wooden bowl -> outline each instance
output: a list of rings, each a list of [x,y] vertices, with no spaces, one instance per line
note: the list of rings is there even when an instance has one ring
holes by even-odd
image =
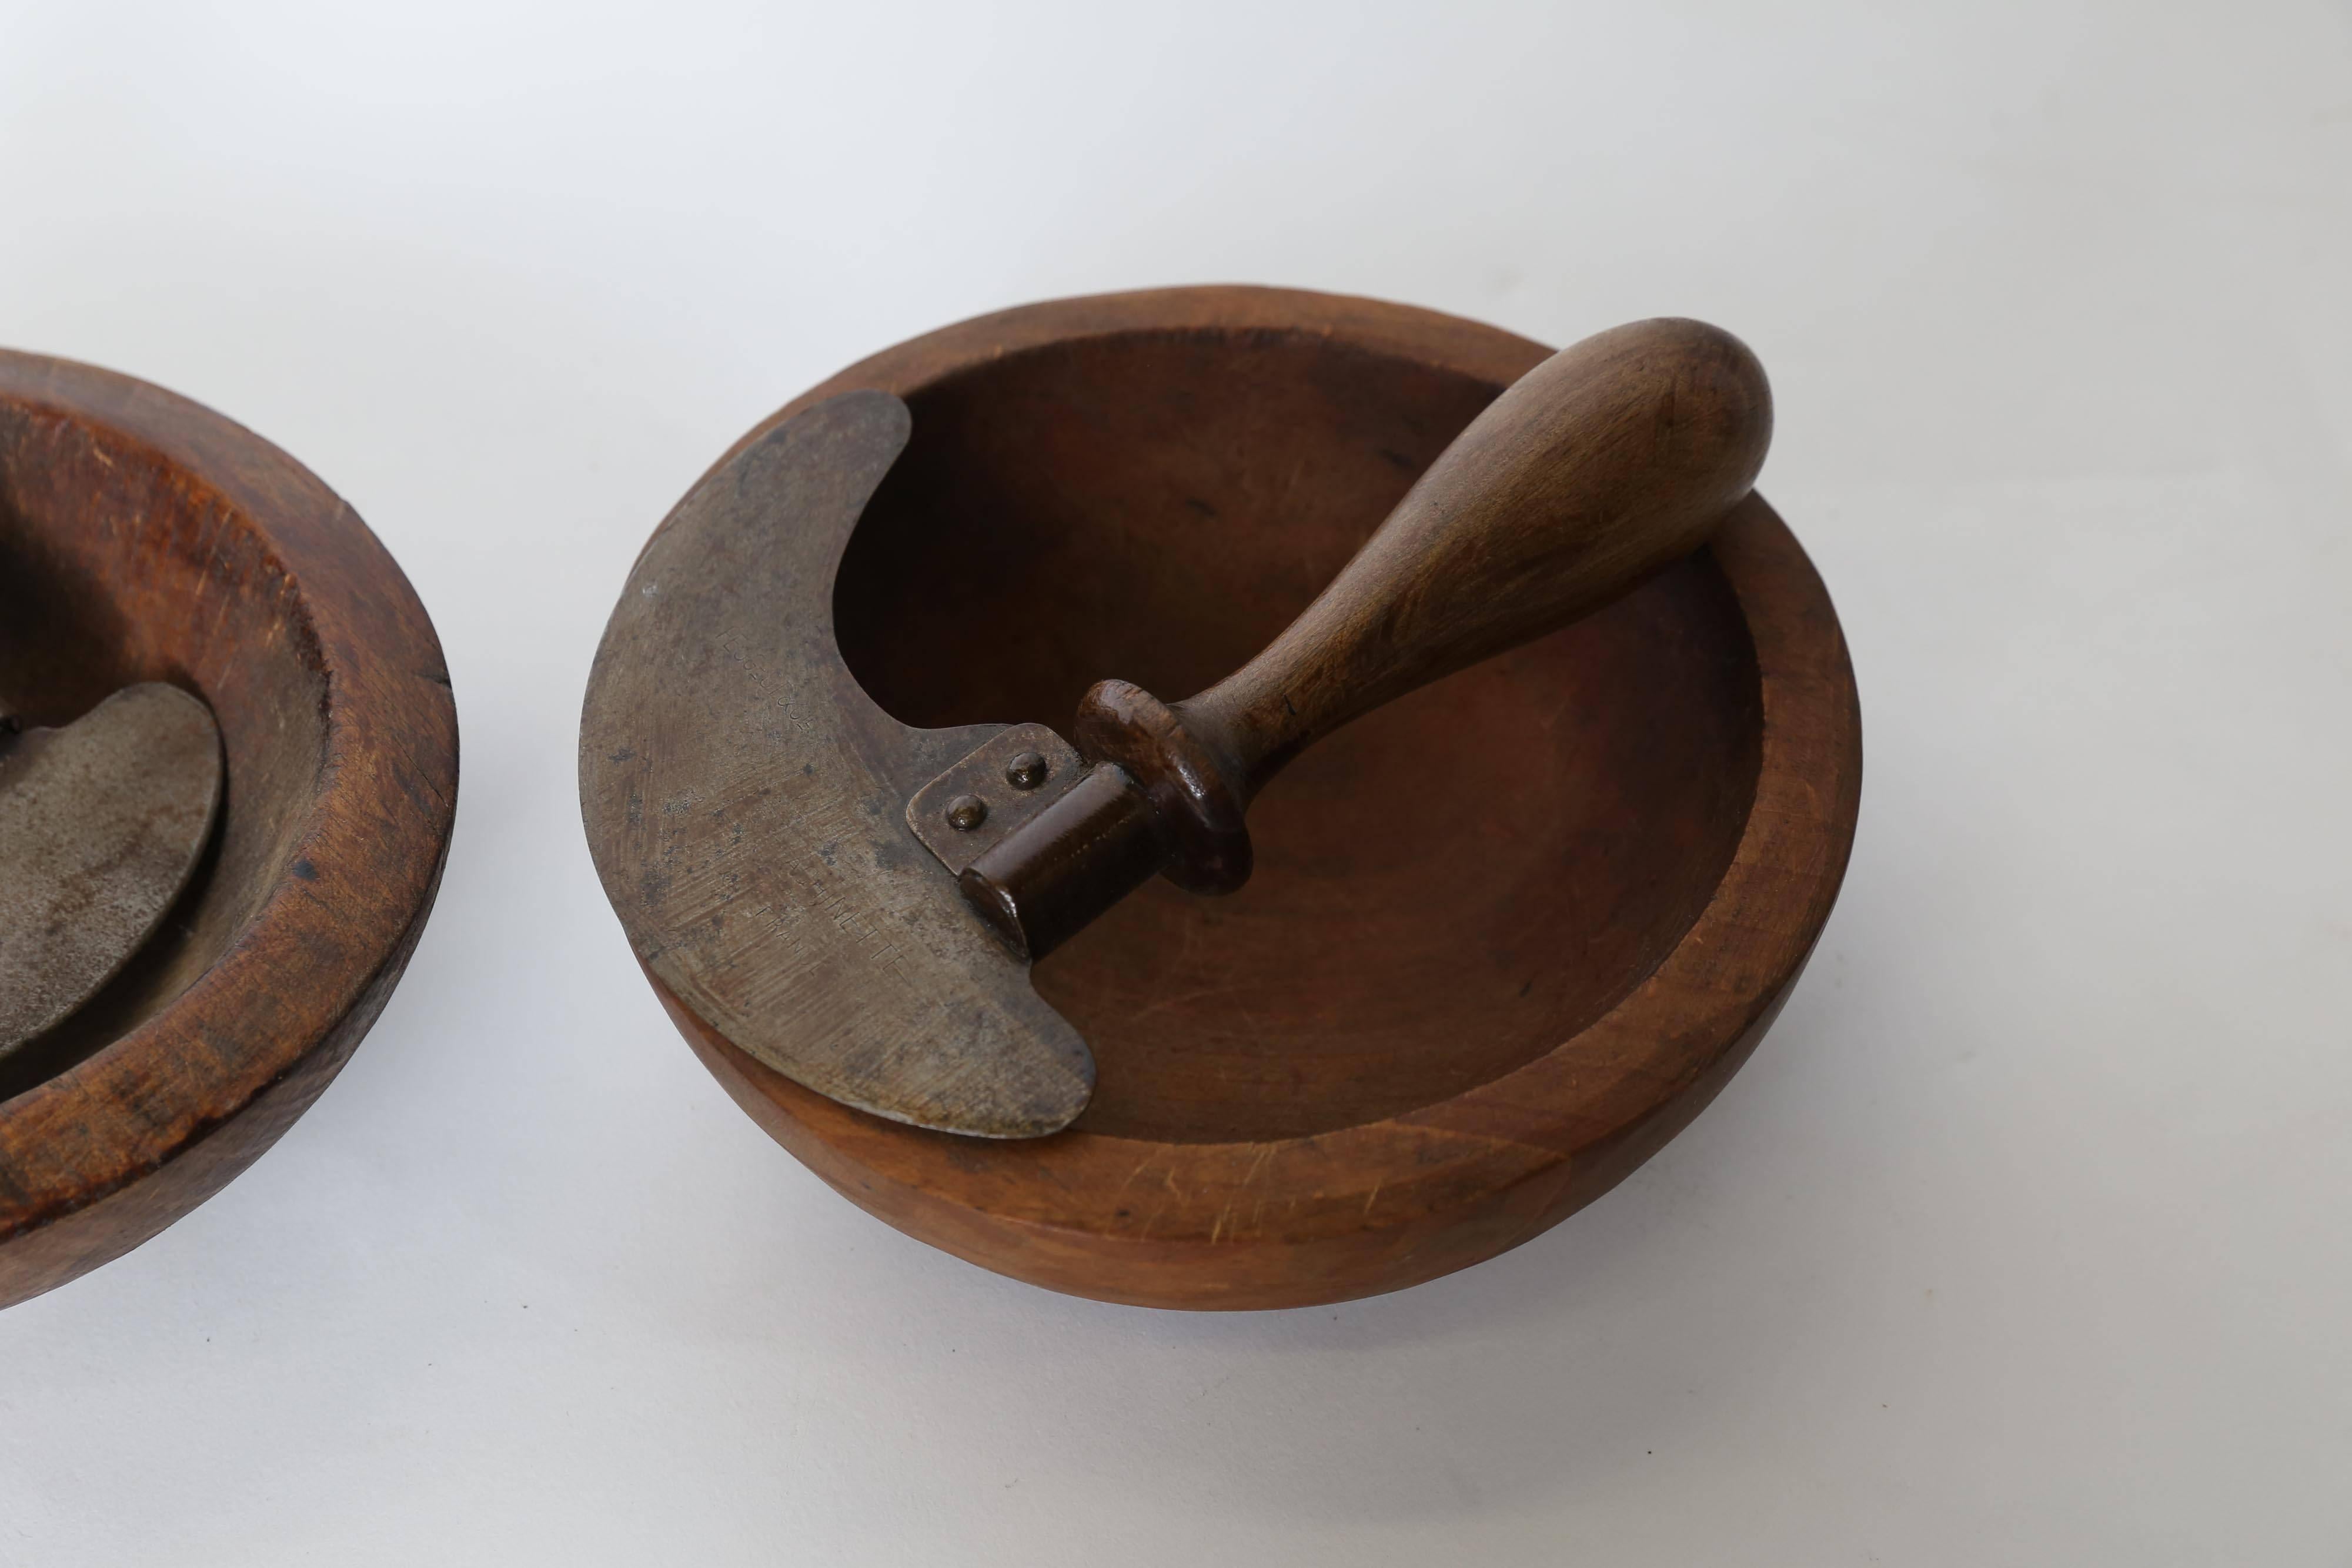
[[[0,352],[0,701],[35,724],[68,723],[120,685],[163,679],[202,695],[223,733],[226,788],[212,849],[162,932],[82,1012],[8,1058],[0,1084],[0,1306],[47,1291],[139,1245],[219,1189],[279,1136],[330,1082],[379,1013],[402,972],[432,904],[449,837],[457,779],[456,716],[442,653],[426,614],[392,559],[350,508],[295,461],[250,433],[187,400],[108,371],[31,355]]]
[[[1859,805],[1860,723],[1846,648],[1824,588],[1780,518],[1752,497],[1706,552],[1580,625],[1424,690],[1318,744],[1275,782],[1252,812],[1257,873],[1234,897],[1198,899],[1157,882],[1036,968],[1036,987],[1089,1038],[1100,1066],[1097,1097],[1074,1129],[1045,1140],[994,1144],[917,1130],[836,1105],[752,1061],[664,991],[665,1005],[711,1071],[769,1132],[850,1199],[903,1230],[990,1269],[1077,1295],[1171,1308],[1262,1308],[1327,1302],[1401,1288],[1475,1263],[1526,1240],[1609,1188],[1693,1118],[1754,1049],[1801,968],[1837,894]],[[854,387],[885,388],[910,403],[915,434],[851,542],[834,591],[844,656],[882,706],[914,726],[1067,717],[1090,681],[1118,675],[1165,694],[1195,692],[1248,659],[1307,603],[1461,427],[1549,350],[1492,328],[1392,304],[1223,287],[1048,302],[959,325],[885,351],[814,390],[774,418]]]

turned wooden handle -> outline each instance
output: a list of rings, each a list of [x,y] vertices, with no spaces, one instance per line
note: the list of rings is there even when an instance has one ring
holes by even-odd
[[[1450,673],[1570,623],[1694,549],[1750,489],[1769,445],[1771,421],[1769,385],[1756,356],[1730,334],[1698,321],[1661,318],[1606,330],[1559,352],[1514,383],[1449,446],[1324,592],[1262,653],[1217,685],[1171,706],[1121,681],[1099,684],[1081,703],[1074,739],[1088,758],[1119,763],[1146,792],[1174,842],[1167,874],[1195,891],[1227,891],[1247,878],[1250,856],[1241,814],[1261,787],[1305,746],[1367,711]]]

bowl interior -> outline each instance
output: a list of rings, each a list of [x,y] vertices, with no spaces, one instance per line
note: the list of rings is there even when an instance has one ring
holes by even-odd
[[[227,950],[284,874],[316,788],[326,743],[326,678],[308,619],[284,570],[247,519],[203,482],[121,432],[46,405],[0,399],[0,705],[36,725],[67,724],[125,684],[167,680],[204,696],[219,722],[226,755],[225,796],[211,850],[162,930],[116,978],[78,1014],[0,1062],[0,1101],[34,1086],[159,1012]]]
[[[1417,693],[1309,748],[1252,809],[1256,873],[1238,895],[1202,899],[1157,881],[1035,969],[1036,988],[1087,1034],[1098,1057],[1098,1092],[1080,1125],[1105,1134],[1182,1142],[1291,1137],[1387,1117],[1459,1094],[1547,1051],[1598,1017],[1658,964],[1696,916],[1730,859],[1754,796],[1761,720],[1754,652],[1734,595],[1702,555],[1581,624]],[[913,392],[913,440],[853,537],[835,590],[837,632],[851,669],[885,709],[918,727],[1040,718],[1062,727],[1094,679],[1122,676],[1174,701],[1244,664],[1308,603],[1497,386],[1306,334],[1220,332],[1091,337],[1004,357]]]

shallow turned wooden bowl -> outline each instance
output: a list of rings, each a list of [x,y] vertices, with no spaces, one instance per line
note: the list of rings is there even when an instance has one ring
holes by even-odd
[[[1528,1239],[1612,1186],[1695,1116],[1753,1050],[1801,969],[1834,900],[1855,823],[1860,772],[1859,711],[1837,616],[1797,540],[1762,499],[1750,499],[1710,549],[1585,623],[1423,690],[1308,748],[1252,810],[1257,872],[1238,895],[1200,899],[1156,882],[1036,968],[1035,986],[1089,1038],[1100,1066],[1097,1096],[1075,1129],[1045,1140],[996,1144],[920,1131],[838,1106],[755,1062],[664,993],[664,1002],[711,1070],[761,1125],[845,1196],[901,1229],[992,1270],[1090,1298],[1179,1308],[1265,1308],[1325,1302],[1402,1288],[1482,1260]],[[1197,691],[1246,661],[1308,603],[1463,425],[1549,350],[1490,327],[1389,304],[1286,291],[1203,287],[1045,303],[933,332],[853,367],[775,416],[855,387],[886,388],[911,404],[913,440],[855,534],[835,587],[844,655],[881,706],[918,727],[1039,718],[1062,726],[1091,681],[1115,675],[1164,694]]]
[[[439,878],[452,819],[457,777],[457,726],[445,664],[429,620],[397,567],[355,514],[302,466],[256,435],[193,402],[122,375],[37,356],[0,352],[0,702],[35,724],[65,724],[125,684],[165,680],[201,695],[217,717],[226,760],[222,813],[205,862],[160,935],[81,1013],[0,1062],[0,1306],[53,1288],[144,1241],[215,1192],[273,1143],[329,1082],[382,1009],[420,933]]]

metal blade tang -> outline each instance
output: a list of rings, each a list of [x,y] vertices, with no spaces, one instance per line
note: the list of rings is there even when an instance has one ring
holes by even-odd
[[[927,783],[908,802],[909,830],[956,878],[960,894],[1019,957],[1033,962],[1043,957],[1150,879],[1167,862],[1170,845],[1146,793],[1121,768],[1108,761],[1087,765],[1074,747],[1045,725],[1027,724],[1003,730]]]
[[[907,804],[906,819],[910,831],[953,875],[960,876],[972,863],[1076,787],[1087,768],[1076,749],[1048,726],[1032,723],[1006,727],[947,768],[916,792]]]

